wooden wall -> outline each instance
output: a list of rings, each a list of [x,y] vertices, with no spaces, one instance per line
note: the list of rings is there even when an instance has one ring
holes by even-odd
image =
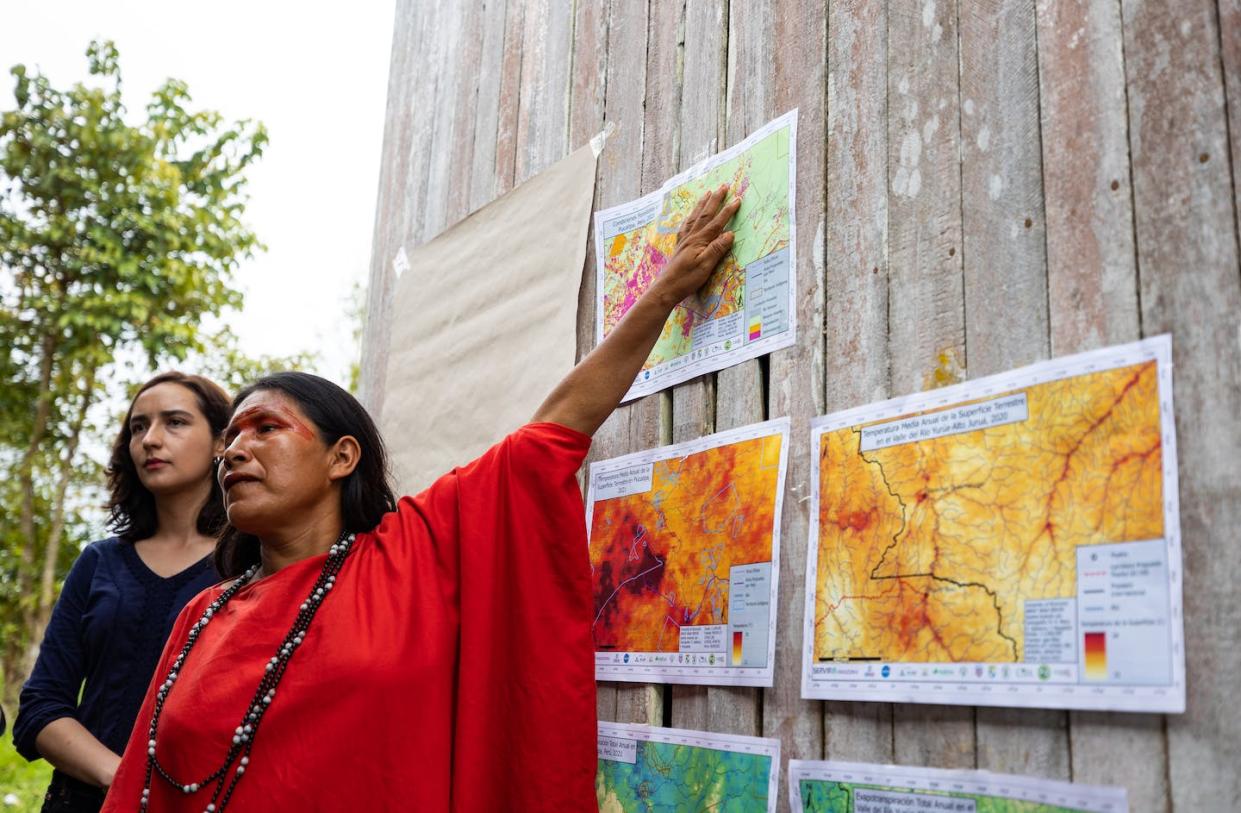
[[[785,508],[776,684],[769,690],[600,684],[600,718],[780,737],[784,757],[841,759],[989,769],[1126,786],[1135,811],[1241,810],[1241,587],[1241,282],[1236,167],[1241,166],[1241,0],[475,0],[440,3],[398,0],[362,368],[364,401],[379,408],[397,249],[418,245],[583,143],[609,123],[615,128],[598,165],[596,206],[626,202],[790,108],[798,107],[798,344],[621,408],[597,435],[593,458],[607,457],[788,414],[794,426]],[[1171,716],[805,701],[798,697],[810,459],[806,423],[814,415],[1086,349],[1164,332],[1174,335],[1189,699],[1187,714]],[[579,355],[593,345],[594,273],[588,262],[581,289]]]

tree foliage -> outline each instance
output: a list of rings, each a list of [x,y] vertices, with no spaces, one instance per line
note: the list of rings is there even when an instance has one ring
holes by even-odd
[[[28,661],[28,645],[39,638],[53,602],[56,583],[79,543],[91,533],[69,495],[76,483],[98,482],[98,471],[84,462],[83,443],[99,432],[89,421],[120,354],[142,352],[152,368],[202,353],[213,343],[200,329],[201,320],[242,304],[231,277],[240,262],[262,247],[243,219],[246,205],[246,171],[261,154],[268,138],[260,123],[226,121],[216,112],[192,109],[187,85],[171,78],[155,91],[141,116],[131,117],[122,101],[119,55],[113,43],[100,40],[87,49],[90,80],[61,89],[21,64],[12,68],[15,107],[0,114],[0,344],[8,350],[0,360],[0,464],[4,501],[0,519],[0,614],[5,672],[11,677],[17,660]]]

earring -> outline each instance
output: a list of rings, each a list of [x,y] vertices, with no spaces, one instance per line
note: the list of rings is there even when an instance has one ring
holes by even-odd
[[[213,458],[213,467],[218,468],[220,464],[224,461],[222,456],[217,456]]]

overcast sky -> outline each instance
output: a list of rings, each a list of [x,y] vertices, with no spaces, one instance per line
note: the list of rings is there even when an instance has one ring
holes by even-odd
[[[94,38],[114,39],[119,49],[125,100],[131,112],[140,116],[152,91],[170,75],[188,83],[194,107],[218,110],[229,120],[248,118],[264,121],[271,139],[263,158],[249,170],[251,200],[246,219],[269,249],[243,265],[236,278],[246,296],[244,312],[228,320],[251,355],[315,351],[323,360],[317,372],[342,383],[357,349],[344,315],[353,281],[365,281],[369,261],[382,136],[394,6],[392,0],[347,4],[219,1],[193,4],[144,0],[0,0],[0,110],[14,107],[9,67],[18,62],[38,67],[60,87],[87,78],[86,46]]]

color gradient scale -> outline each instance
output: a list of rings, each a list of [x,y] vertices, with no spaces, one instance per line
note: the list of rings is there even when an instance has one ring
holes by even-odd
[[[743,631],[737,630],[733,632],[732,641],[732,665],[737,666],[742,665],[743,651]]]
[[[1087,679],[1096,680],[1104,680],[1108,677],[1106,646],[1106,632],[1086,632],[1084,636],[1085,668]]]

